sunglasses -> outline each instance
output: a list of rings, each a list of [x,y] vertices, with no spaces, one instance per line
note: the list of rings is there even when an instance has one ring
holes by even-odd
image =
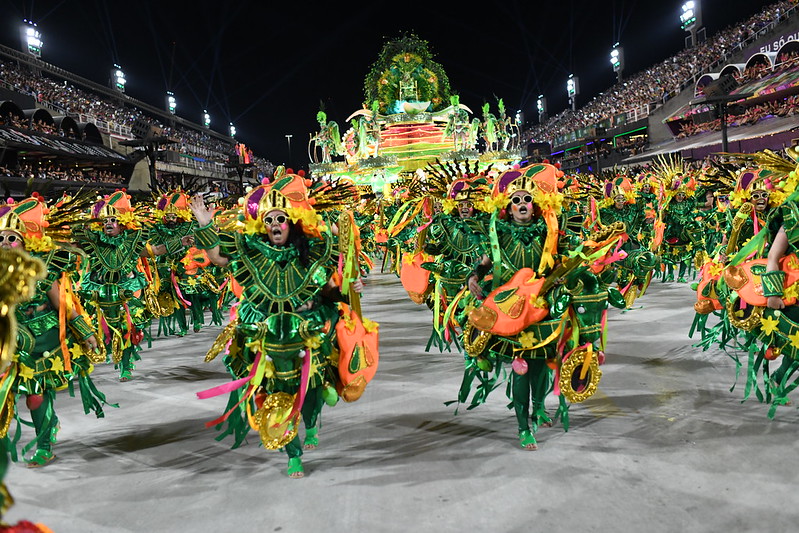
[[[6,242],[11,243],[17,242],[18,241],[22,239],[16,235],[12,234],[9,234],[5,235],[0,235],[0,243]]]
[[[522,196],[514,196],[511,200],[512,203],[517,205],[523,203],[531,203],[533,199],[534,198],[530,195],[526,195]]]
[[[110,217],[105,219],[104,220],[104,224],[116,224],[118,221],[118,219],[114,217]]]
[[[769,197],[769,193],[765,192],[755,192],[751,194],[751,198],[755,200],[766,199]]]
[[[270,216],[266,216],[263,218],[264,222],[268,225],[270,225],[274,223],[282,224],[286,222],[288,218],[284,215],[278,215],[274,217]]]

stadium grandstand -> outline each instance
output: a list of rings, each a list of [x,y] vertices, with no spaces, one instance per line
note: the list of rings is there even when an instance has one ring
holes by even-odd
[[[232,138],[133,98],[122,92],[71,73],[31,55],[0,45],[0,192],[7,197],[27,193],[33,190],[57,192],[90,184],[98,190],[112,190],[123,187],[133,192],[165,189],[180,186],[221,196],[237,196],[246,184],[258,181],[259,177],[272,171],[273,165]]]
[[[765,148],[780,149],[798,138],[796,115],[799,111],[799,10],[796,0],[783,0],[769,5],[742,22],[729,26],[715,35],[615,84],[578,109],[568,109],[523,132],[530,155],[540,154],[560,162],[565,171],[594,172],[606,168],[644,164],[661,154],[676,153],[689,160],[698,160],[727,146],[729,151],[755,151]],[[718,96],[721,91],[725,100],[726,128],[722,128],[719,106],[709,97]]]

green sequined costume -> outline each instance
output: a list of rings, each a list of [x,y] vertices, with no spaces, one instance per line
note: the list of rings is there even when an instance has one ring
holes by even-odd
[[[194,258],[186,256],[189,249],[180,242],[185,237],[194,235],[195,222],[179,222],[173,227],[161,223],[153,226],[150,235],[152,245],[164,245],[166,253],[157,257],[156,261],[160,282],[158,298],[161,303],[174,309],[171,314],[159,318],[158,334],[184,336],[188,331],[187,310],[191,318],[193,332],[199,332],[205,324],[204,310],[208,307],[211,311],[211,320],[214,325],[222,325],[222,318],[218,303],[219,283],[210,266],[192,268],[191,272],[187,271],[187,262]]]
[[[272,246],[264,235],[221,232],[219,252],[229,258],[228,271],[241,290],[235,310],[234,331],[229,331],[230,347],[224,358],[224,364],[234,379],[245,379],[253,370],[254,361],[258,360],[263,376],[260,386],[265,394],[284,393],[295,395],[300,391],[303,359],[309,357],[310,372],[307,385],[307,391],[301,411],[307,434],[315,433],[324,398],[335,379],[334,325],[338,318],[335,294],[329,294],[326,288],[334,269],[331,257],[333,237],[327,232],[320,238],[307,237],[307,253],[302,253],[296,245]],[[227,410],[227,427],[221,436],[234,434],[234,448],[242,443],[250,429],[246,414],[253,400],[247,398],[248,391],[238,389],[231,391]],[[302,456],[302,446],[298,434],[284,446],[289,458]]]
[[[544,405],[546,396],[553,391],[553,371],[548,363],[554,363],[556,356],[556,343],[552,342],[532,349],[525,347],[525,339],[549,339],[558,330],[561,318],[557,311],[512,337],[504,337],[491,335],[487,337],[471,325],[465,326],[463,342],[468,356],[458,399],[460,403],[466,402],[470,393],[474,392],[470,405],[470,409],[484,402],[503,374],[503,367],[510,364],[517,358],[523,359],[528,369],[524,374],[511,372],[506,394],[512,400],[509,406],[514,409],[520,434],[531,430],[535,432],[541,424],[551,422]],[[491,282],[483,281],[482,286],[485,294],[509,281],[516,272],[523,268],[538,269],[547,233],[547,226],[543,219],[538,218],[526,226],[495,218],[489,225],[489,232],[495,232],[497,246],[490,246],[491,238],[485,239],[486,245],[483,249],[484,254],[494,258],[494,278]],[[558,413],[565,415],[565,408]]]
[[[693,260],[698,252],[703,252],[705,248],[702,224],[696,220],[697,212],[694,202],[687,199],[681,201],[671,198],[665,205],[663,213],[663,221],[665,228],[660,253],[662,260],[665,265],[664,281],[675,281],[675,268],[678,281],[685,282],[690,271]]]
[[[87,309],[104,334],[104,343],[112,361],[119,370],[121,379],[129,379],[135,361],[140,360],[139,345],[151,320],[151,315],[141,299],[141,293],[147,285],[146,275],[137,268],[140,257],[145,249],[149,236],[148,228],[126,229],[116,236],[109,236],[101,231],[83,228],[72,233],[75,241],[87,254],[88,264],[81,281],[80,292]]]
[[[26,395],[37,438],[22,449],[23,454],[35,446],[37,455],[43,459],[52,456],[52,448],[59,426],[59,420],[54,408],[56,391],[69,389],[70,395],[74,394],[73,381],[78,383],[85,414],[93,411],[98,418],[104,417],[103,406],[107,399],[95,386],[90,376],[94,368],[89,355],[81,345],[82,341],[94,334],[92,327],[81,314],[64,325],[66,349],[70,352],[65,355],[60,338],[61,327],[58,309],[47,292],[59,287],[59,283],[70,283],[70,277],[63,275],[74,270],[76,262],[72,253],[60,248],[56,248],[48,252],[30,252],[31,256],[39,259],[46,265],[46,276],[38,282],[33,297],[16,307],[17,335],[17,352],[8,375],[13,377],[12,381],[3,383],[13,395]],[[70,293],[64,292],[66,299]]]
[[[435,311],[433,332],[426,348],[434,344],[441,350],[450,348],[451,341],[457,343],[457,334],[452,325],[464,305],[456,303],[458,310],[448,308],[458,294],[465,286],[474,266],[481,257],[482,250],[480,245],[486,234],[487,215],[479,212],[470,218],[463,219],[456,212],[451,214],[437,214],[428,228],[424,252],[437,257],[434,262],[423,263],[422,267],[433,272],[434,281],[434,289],[431,295],[433,302],[432,306]]]

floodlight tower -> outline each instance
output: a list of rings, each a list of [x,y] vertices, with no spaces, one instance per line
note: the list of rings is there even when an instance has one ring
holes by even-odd
[[[702,27],[701,8],[700,0],[689,0],[682,5],[680,18],[681,28],[686,31],[691,35],[686,38],[686,48],[697,46],[697,34]]]
[[[546,120],[547,108],[547,104],[546,99],[543,95],[539,95],[536,103],[537,107],[539,120],[539,124],[543,124]]]
[[[230,137],[234,138],[237,132],[235,127],[232,122],[230,123],[229,124],[229,129]]]
[[[111,71],[111,87],[124,94],[126,81],[125,75],[120,66],[115,63]]]
[[[567,93],[569,97],[569,101],[571,105],[572,111],[576,111],[576,97],[579,93],[579,79],[572,74],[570,74],[567,83]]]
[[[22,36],[23,50],[37,58],[41,58],[41,50],[43,46],[42,36],[34,22],[25,19],[22,29]]]
[[[203,112],[203,124],[206,128],[210,128],[211,120],[209,113],[205,109]]]
[[[168,91],[166,94],[166,98],[167,110],[173,115],[175,115],[177,106],[176,99],[172,91]]]
[[[610,53],[610,62],[612,66],[613,70],[617,75],[617,80],[620,84],[622,77],[622,73],[624,66],[624,58],[623,49],[618,42],[614,44],[612,49]]]

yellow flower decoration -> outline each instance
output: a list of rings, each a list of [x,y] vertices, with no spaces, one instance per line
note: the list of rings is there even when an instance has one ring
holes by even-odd
[[[474,207],[484,212],[489,213],[505,208],[509,202],[509,198],[505,193],[501,193],[493,197],[486,197],[474,202]]]
[[[760,319],[762,331],[767,335],[771,335],[776,329],[780,321],[772,317],[764,317]]]
[[[117,218],[120,225],[131,227],[135,227],[139,224],[133,211],[129,212],[121,213]]]
[[[370,333],[377,330],[379,326],[379,324],[366,318],[363,318],[362,320],[364,328],[368,334],[369,333]]]
[[[446,198],[442,200],[442,211],[447,214],[449,214],[457,208],[457,203],[454,199]]]
[[[563,199],[563,195],[559,193],[550,193],[544,192],[539,189],[534,192],[534,202],[540,207],[545,210],[550,209],[554,210],[556,213],[560,213],[562,209]]]
[[[799,348],[799,331],[797,331],[797,332],[793,334],[788,336],[791,342],[791,345],[795,348]]]
[[[50,370],[54,372],[62,372],[64,371],[63,360],[60,358],[53,358],[52,361],[51,369]]]
[[[323,219],[312,209],[290,208],[286,209],[286,211],[293,223],[301,222],[304,228],[313,229],[323,223]]]
[[[723,264],[711,261],[708,271],[711,277],[715,277],[720,275],[724,268]]]
[[[783,297],[784,299],[795,298],[799,298],[799,283],[794,283],[784,289]]]
[[[30,237],[25,239],[25,246],[28,251],[37,252],[49,252],[54,248],[54,244],[52,239],[48,236],[40,237]]]
[[[262,220],[259,218],[251,219],[253,218],[247,218],[244,222],[243,232],[247,234],[266,233],[267,229]]]
[[[34,370],[31,368],[23,364],[20,364],[19,372],[18,374],[22,379],[27,380],[31,380],[34,375]]]
[[[314,349],[318,349],[322,344],[320,335],[316,335],[304,340],[304,344],[307,348]]]
[[[539,341],[532,332],[524,332],[518,335],[518,339],[521,344],[523,349],[532,349]]]

